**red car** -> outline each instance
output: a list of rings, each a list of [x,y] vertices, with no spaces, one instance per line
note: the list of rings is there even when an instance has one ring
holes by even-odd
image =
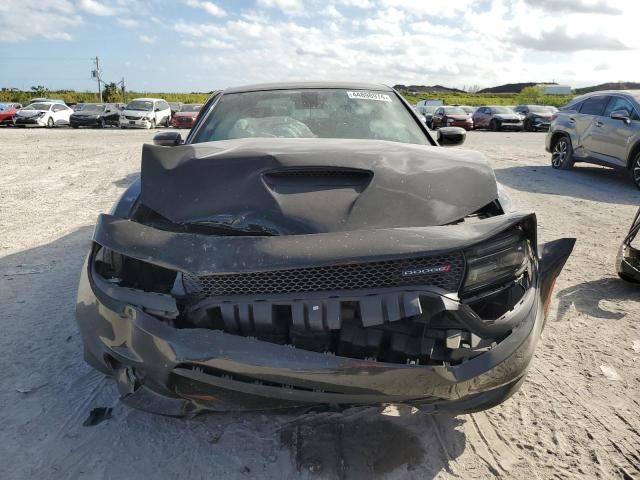
[[[17,103],[0,103],[0,125],[13,125],[13,120],[18,110],[22,108],[22,105]]]
[[[171,123],[174,128],[191,128],[194,124],[197,116],[202,106],[203,105],[197,104],[186,104],[182,105],[180,110],[174,114],[173,118]]]
[[[473,129],[473,123],[472,116],[460,107],[452,106],[440,106],[434,113],[432,117],[431,124],[432,129],[437,129],[437,128],[450,126],[461,127],[467,130]]]

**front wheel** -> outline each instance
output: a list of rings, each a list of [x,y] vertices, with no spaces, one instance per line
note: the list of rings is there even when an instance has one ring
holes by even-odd
[[[565,136],[561,136],[555,143],[552,150],[552,156],[551,161],[552,167],[556,169],[567,170],[572,168],[574,164],[572,147],[570,139]]]
[[[530,122],[527,120],[525,120],[523,127],[525,132],[526,130],[527,132],[532,131],[532,128]]]
[[[165,127],[169,128],[171,125],[171,116],[169,116],[166,118]]]
[[[491,131],[496,132],[500,130],[500,127],[498,121],[494,119],[492,119],[489,126]]]
[[[75,124],[72,123],[71,126],[73,129],[78,129],[79,127],[79,125]]]
[[[640,189],[640,151],[635,157],[632,164],[631,169],[632,178],[637,188]]]
[[[47,128],[52,128],[54,127],[55,123],[52,117],[48,117],[50,118],[47,121]]]

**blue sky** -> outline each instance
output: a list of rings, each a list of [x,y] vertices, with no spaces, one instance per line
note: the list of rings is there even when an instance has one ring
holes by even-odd
[[[0,87],[28,88],[40,84],[52,89],[66,88],[93,90],[91,57],[99,56],[104,80],[117,81],[124,77],[129,88],[138,91],[207,91],[233,85],[280,80],[357,80],[396,84],[442,84],[455,87],[487,86],[520,81],[555,81],[576,86],[616,80],[640,80],[640,63],[636,61],[640,42],[635,32],[640,2],[627,0],[457,0],[451,2],[421,0],[0,0]]]

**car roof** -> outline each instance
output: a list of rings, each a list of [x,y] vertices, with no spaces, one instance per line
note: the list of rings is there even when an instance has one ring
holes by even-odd
[[[328,82],[287,82],[269,83],[249,85],[229,88],[224,90],[223,93],[239,93],[259,91],[279,90],[300,89],[345,89],[362,90],[393,91],[388,85],[354,82]]]
[[[134,101],[153,101],[164,100],[160,98],[150,98],[142,97],[140,98],[135,98],[129,101],[129,103],[133,102]]]

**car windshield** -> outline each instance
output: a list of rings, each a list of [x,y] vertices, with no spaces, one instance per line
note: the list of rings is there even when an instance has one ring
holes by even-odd
[[[549,107],[535,105],[531,105],[527,108],[529,108],[529,111],[536,113],[547,113],[550,111]]]
[[[0,111],[2,111],[10,109],[10,105],[2,103],[0,103]]]
[[[135,100],[131,102],[126,106],[126,110],[141,111],[152,111],[153,107],[153,101]]]
[[[82,107],[81,111],[84,113],[102,113],[105,109],[105,105],[101,104],[86,104]]]
[[[186,104],[188,105],[183,105],[181,109],[180,108],[180,112],[197,112],[201,109],[202,105],[196,104]]]
[[[387,91],[332,89],[303,89],[299,90],[278,90],[224,94],[195,136],[193,143],[252,137],[375,139],[416,144],[429,144],[428,138],[408,109],[394,93]]]
[[[493,112],[493,113],[502,114],[511,114],[516,113],[511,108],[502,106],[498,106],[496,107],[491,107]]]
[[[50,104],[44,103],[33,103],[22,109],[25,110],[45,110],[43,111],[49,110],[50,106]]]
[[[467,114],[471,114],[475,112],[476,111],[476,107],[464,106],[459,108],[462,108]]]
[[[456,107],[445,107],[444,109],[444,113],[448,115],[466,115],[466,113],[462,108]]]
[[[425,113],[432,114],[434,113],[437,108],[436,106],[425,106],[424,109]]]

